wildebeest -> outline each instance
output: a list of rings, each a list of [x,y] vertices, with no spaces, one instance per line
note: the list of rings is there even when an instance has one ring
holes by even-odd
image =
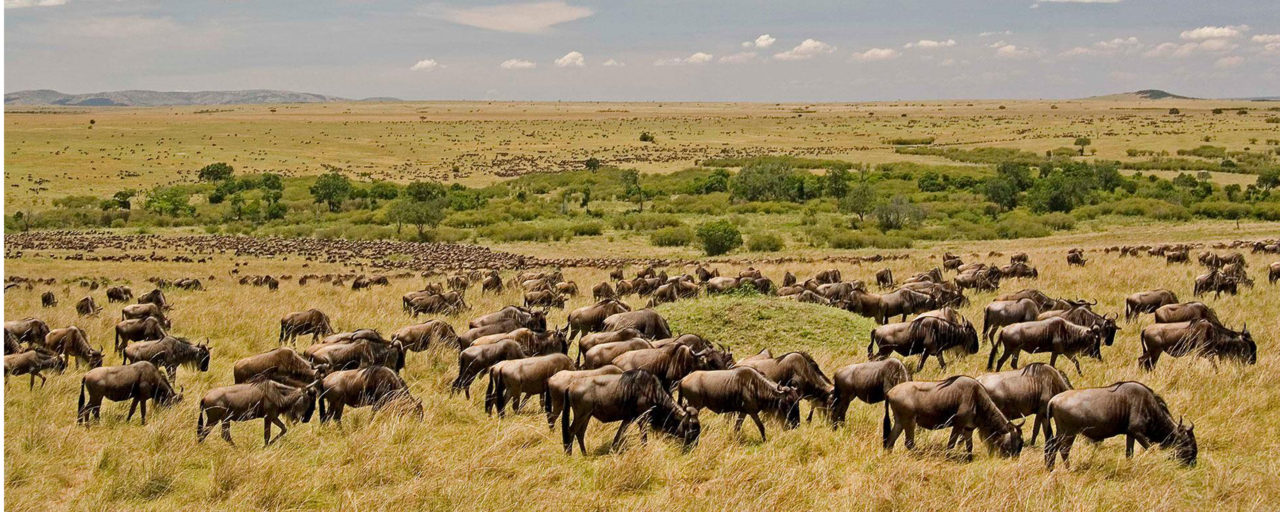
[[[52,291],[47,291],[41,294],[41,301],[42,307],[46,308],[55,307],[58,303],[57,299],[55,295]]]
[[[270,351],[238,360],[233,364],[233,374],[234,382],[238,384],[247,382],[261,375],[272,380],[297,387],[304,386],[321,378],[327,372],[328,366],[324,364],[314,366],[305,358],[290,348],[282,347]]]
[[[197,423],[197,441],[202,442],[217,424],[222,424],[222,438],[229,444],[234,445],[230,433],[230,423],[234,421],[247,421],[262,418],[264,422],[264,446],[268,446],[284,435],[288,429],[278,417],[282,415],[293,421],[309,422],[316,406],[319,382],[313,383],[301,388],[286,385],[262,377],[251,382],[215,388],[206,393],[201,400]],[[281,431],[275,438],[271,438],[271,427],[274,423]]]
[[[591,418],[605,423],[622,421],[611,446],[615,450],[620,449],[624,432],[630,424],[638,419],[647,419],[653,429],[661,431],[680,439],[687,448],[696,442],[701,432],[697,409],[681,407],[667,392],[655,376],[643,370],[635,370],[615,375],[600,375],[572,380],[563,394],[562,439],[566,453],[572,454],[572,441],[576,437],[581,451],[585,454],[585,434]]]
[[[545,290],[534,291],[526,292],[523,297],[523,304],[526,308],[534,306],[563,308],[566,301],[565,297],[558,292]]]
[[[895,285],[892,272],[889,268],[885,268],[876,272],[875,276],[877,284],[880,289],[888,289],[893,287]]]
[[[313,308],[303,311],[290,313],[283,316],[280,321],[280,330],[279,343],[283,344],[287,341],[291,344],[295,343],[296,338],[300,335],[311,334],[315,343],[321,336],[325,336],[335,332],[330,323],[329,316],[317,309]]]
[[[127,365],[95,368],[86,373],[82,378],[77,413],[77,424],[87,424],[92,416],[93,420],[100,421],[100,411],[103,398],[116,402],[132,400],[126,421],[130,421],[137,407],[141,406],[141,422],[145,425],[147,400],[153,400],[156,406],[170,406],[182,401],[183,393],[175,392],[169,381],[161,371],[150,362],[142,361]]]
[[[605,319],[612,315],[631,311],[631,308],[621,301],[614,299],[603,299],[592,305],[584,306],[570,312],[568,316],[569,332],[569,339],[582,336],[588,333],[600,331],[604,326]]]
[[[482,293],[492,292],[497,293],[503,291],[503,283],[500,277],[496,275],[490,275],[483,278],[481,282],[481,289]]]
[[[582,358],[588,350],[599,344],[642,338],[645,335],[635,328],[626,328],[616,331],[605,331],[585,335],[579,339],[578,344],[577,364],[582,365]]]
[[[141,319],[149,316],[154,317],[158,320],[165,329],[171,329],[171,323],[164,313],[162,308],[150,303],[143,303],[124,306],[121,313],[122,320],[135,319]]]
[[[10,336],[16,341],[20,343],[38,344],[44,341],[51,330],[46,323],[38,319],[32,317],[28,317],[21,320],[8,321],[4,323],[4,330],[6,335]]]
[[[592,287],[592,294],[594,299],[599,300],[617,298],[619,295],[608,282],[602,282]]]
[[[1066,261],[1069,266],[1085,266],[1087,261],[1084,257],[1083,250],[1073,249],[1067,255]]]
[[[659,339],[671,337],[671,331],[665,319],[655,311],[651,309],[644,309],[635,311],[614,314],[604,319],[603,330],[610,331],[618,331],[629,328],[634,328],[650,339]]]
[[[1269,265],[1268,270],[1268,283],[1273,284],[1280,280],[1280,262],[1274,262]]]
[[[45,370],[51,370],[57,373],[62,373],[66,367],[66,359],[41,347],[4,356],[4,376],[6,388],[9,376],[30,375],[29,389],[33,389],[35,378],[39,377],[43,386],[48,379],[41,373]]]
[[[912,381],[899,384],[890,390],[886,399],[883,427],[884,449],[891,450],[899,435],[905,432],[907,449],[915,449],[914,433],[917,426],[932,430],[952,428],[947,446],[948,450],[960,442],[965,442],[968,459],[972,457],[972,435],[975,428],[983,440],[1002,456],[1016,458],[1023,448],[1021,424],[1011,423],[1000,411],[983,386],[975,379],[965,376],[954,376],[941,381]],[[892,410],[893,422],[889,418]]]
[[[1028,416],[1035,416],[1030,444],[1034,444],[1038,433],[1043,429],[1045,441],[1052,438],[1052,430],[1048,420],[1048,405],[1051,398],[1073,388],[1064,373],[1057,369],[1042,363],[1031,363],[1021,369],[981,375],[977,379],[984,387],[1001,412],[1009,419],[1024,418]]]
[[[126,302],[133,298],[133,292],[128,286],[111,286],[106,291],[106,295],[110,303],[119,302]]]
[[[114,342],[116,354],[123,354],[127,344],[133,341],[147,341],[163,339],[167,334],[161,322],[153,317],[124,320],[116,324]]]
[[[171,309],[171,306],[168,302],[163,292],[158,288],[156,288],[138,298],[138,303],[152,303],[164,309]]]
[[[1054,366],[1059,355],[1065,355],[1074,363],[1078,373],[1082,375],[1077,355],[1082,353],[1088,356],[1101,360],[1101,351],[1102,329],[1096,326],[1091,328],[1077,325],[1059,316],[1045,319],[1015,324],[1006,327],[1000,332],[998,341],[993,343],[988,362],[987,370],[999,370],[1007,359],[1012,358],[1012,368],[1016,369],[1020,353],[1024,351],[1030,353],[1051,353],[1050,365]],[[998,350],[1002,345],[1005,349],[997,364],[995,358]]]
[[[639,369],[655,375],[665,386],[670,387],[691,372],[699,370],[718,370],[727,369],[734,364],[730,354],[710,349],[695,351],[686,345],[672,344],[664,347],[628,351],[615,358],[612,363],[625,371]]]
[[[91,369],[102,366],[104,357],[101,348],[96,350],[89,345],[88,336],[83,330],[75,326],[52,330],[42,342],[43,346],[54,353],[68,359],[72,357],[76,358],[77,366],[83,361]]]
[[[1204,319],[1222,325],[1215,311],[1209,306],[1201,302],[1189,302],[1183,303],[1169,304],[1158,308],[1154,314],[1155,323],[1167,323],[1188,322],[1200,319]]]
[[[1026,263],[1018,262],[998,268],[999,277],[1026,278],[1038,278],[1038,270]]]
[[[739,361],[735,367],[750,367],[759,371],[767,378],[780,384],[796,388],[801,398],[812,402],[814,409],[827,407],[833,388],[833,383],[822,371],[817,362],[807,352],[790,352],[776,357],[753,357]]]
[[[1152,370],[1162,353],[1166,353],[1173,357],[1179,357],[1189,354],[1193,354],[1208,358],[1212,363],[1215,359],[1230,358],[1248,364],[1255,364],[1257,360],[1257,347],[1246,325],[1238,332],[1227,328],[1213,321],[1205,319],[1199,319],[1190,322],[1168,323],[1155,323],[1144,328],[1140,336],[1143,352],[1138,359],[1139,367],[1145,370]]]
[[[760,431],[762,441],[767,439],[763,423],[759,417],[759,412],[772,412],[784,419],[787,428],[795,428],[799,423],[798,403],[800,396],[794,387],[781,385],[769,379],[756,369],[748,367],[738,367],[731,369],[693,372],[678,381],[679,403],[697,410],[706,408],[716,413],[738,413],[739,419],[735,426],[735,431],[740,430],[744,418],[750,416]]]
[[[469,308],[460,292],[450,291],[442,294],[419,294],[412,297],[408,303],[408,309],[414,318],[421,314],[455,313]]]
[[[400,342],[406,350],[418,352],[424,351],[433,343],[458,347],[458,336],[452,326],[443,320],[430,320],[423,323],[403,327],[392,334],[391,340]]]
[[[1158,309],[1166,305],[1178,303],[1178,298],[1172,291],[1165,289],[1158,289],[1147,291],[1134,293],[1126,297],[1126,304],[1125,319],[1130,322],[1142,314],[1154,313]]]
[[[1215,297],[1220,297],[1223,292],[1233,295],[1238,294],[1238,283],[1237,279],[1222,272],[1215,268],[1210,270],[1208,273],[1197,276],[1195,280],[1193,294],[1198,297],[1208,292],[1215,292]]]
[[[1093,312],[1088,306],[1077,306],[1067,310],[1054,310],[1041,313],[1036,319],[1042,320],[1053,317],[1060,317],[1080,326],[1099,329],[1104,345],[1109,346],[1114,344],[1115,335],[1120,329],[1116,323],[1114,314],[1103,315]]]
[[[911,380],[910,372],[901,360],[890,358],[879,361],[852,364],[838,369],[833,375],[833,390],[830,400],[830,412],[832,424],[837,427],[844,423],[849,405],[854,397],[872,405],[885,400],[890,390],[897,385]]]
[[[988,341],[992,340],[1000,328],[1017,323],[1036,320],[1042,311],[1033,299],[1025,298],[1009,301],[1003,300],[993,301],[984,308],[983,329],[983,337]]]
[[[956,322],[942,318],[927,316],[922,316],[911,321],[880,326],[872,330],[868,347],[868,357],[872,360],[881,360],[896,352],[904,356],[922,355],[917,371],[922,370],[930,355],[936,356],[941,367],[945,368],[944,351],[958,346],[970,354],[978,353],[979,341],[976,330],[968,321]],[[878,344],[879,351],[875,352]]]
[[[523,399],[536,395],[539,395],[544,411],[549,410],[551,405],[547,394],[547,382],[552,376],[561,371],[575,370],[573,362],[567,355],[558,353],[532,357],[500,361],[489,368],[489,384],[486,392],[485,405],[486,413],[490,413],[495,407],[500,418],[504,415],[508,398],[512,401],[512,411],[518,411]]]
[[[185,339],[167,335],[162,339],[137,343],[124,347],[123,358],[126,364],[138,361],[150,361],[157,366],[166,368],[171,379],[175,377],[178,365],[183,365],[201,372],[208,372],[211,355],[209,347],[205,344],[193,344]]]
[[[101,311],[102,307],[97,305],[91,296],[86,296],[76,302],[75,309],[80,316],[88,316],[95,315]]]
[[[583,369],[592,369],[611,364],[614,359],[626,352],[654,348],[650,342],[642,338],[623,340],[595,344],[584,353],[580,352],[579,356]]]
[[[401,400],[414,404],[414,413],[421,418],[424,412],[421,403],[409,394],[408,386],[395,370],[379,365],[374,365],[365,368],[332,372],[320,379],[318,402],[321,423],[331,419],[340,424],[345,407],[372,407],[375,413],[394,401]]]
[[[459,355],[458,374],[451,385],[451,394],[461,390],[469,400],[469,387],[476,377],[483,373],[494,364],[500,361],[516,359],[532,356],[517,340],[507,339],[496,343],[472,346],[461,351]]]
[[[564,393],[573,382],[580,379],[603,375],[618,375],[624,373],[621,369],[613,365],[607,365],[602,367],[588,370],[563,370],[554,374],[546,381],[546,395],[550,403],[545,405],[548,425],[552,430],[555,426],[554,421],[562,412],[564,401]]]
[[[496,312],[480,316],[470,321],[467,327],[471,329],[497,324],[514,323],[517,327],[525,327],[536,330],[546,330],[546,324],[545,320],[546,310],[535,310],[515,305],[507,306]]]
[[[1198,452],[1193,425],[1184,428],[1181,418],[1175,423],[1165,401],[1145,385],[1137,382],[1120,382],[1107,387],[1066,391],[1054,397],[1049,403],[1048,416],[1055,426],[1058,433],[1045,444],[1045,460],[1047,468],[1052,472],[1057,456],[1061,455],[1064,465],[1070,468],[1069,457],[1071,449],[1077,435],[1082,435],[1095,442],[1119,435],[1126,435],[1126,457],[1132,457],[1135,441],[1147,449],[1153,441],[1165,448],[1173,448],[1177,459],[1187,465],[1194,465]]]

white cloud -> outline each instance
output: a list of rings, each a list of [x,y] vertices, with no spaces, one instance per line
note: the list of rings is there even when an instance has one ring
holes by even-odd
[[[588,17],[594,13],[590,8],[570,5],[562,1],[550,1],[548,2],[520,3],[463,8],[439,8],[428,12],[429,16],[463,25],[503,32],[526,33],[530,34],[546,32],[552,26]]]
[[[660,66],[694,64],[704,64],[711,61],[714,58],[712,54],[701,52],[697,52],[689,56],[682,58],[662,59],[655,61],[654,64]]]
[[[757,56],[757,52],[749,51],[747,52],[742,52],[720,57],[718,61],[722,63],[740,63],[749,62]]]
[[[1280,43],[1280,34],[1259,34],[1251,37],[1251,41],[1259,43]]]
[[[4,0],[4,9],[14,8],[45,7],[60,6],[66,4],[68,0]]]
[[[764,34],[759,36],[753,41],[742,42],[742,48],[767,48],[773,45],[776,39],[768,34]]]
[[[501,63],[500,66],[503,69],[512,70],[531,69],[536,67],[536,63],[527,60],[519,59],[510,59]]]
[[[1134,52],[1141,48],[1141,44],[1137,38],[1132,36],[1125,38],[1116,38],[1109,40],[1097,42],[1088,47],[1076,47],[1061,53],[1062,56],[1105,55]]]
[[[855,60],[866,61],[881,61],[894,59],[900,55],[898,51],[891,48],[872,48],[864,52],[854,54],[853,57]]]
[[[929,49],[936,48],[953,47],[957,44],[955,40],[951,39],[943,41],[930,40],[924,39],[926,40],[920,40],[916,42],[904,44],[904,48],[920,48]]]
[[[1002,58],[1019,58],[1026,57],[1031,55],[1031,51],[1025,48],[1019,47],[1013,44],[1006,44],[1002,41],[990,47],[997,49],[996,50],[996,56]]]
[[[441,67],[442,67],[435,59],[424,59],[417,62],[409,69],[413,71],[432,71]]]
[[[1006,30],[1002,31],[995,31],[981,32],[978,37],[988,37],[1002,35],[1011,35],[1014,33],[1010,30]]]
[[[608,67],[621,67],[625,66],[625,63],[616,60],[611,58],[603,62],[601,66]]]
[[[1240,56],[1227,56],[1219,59],[1215,62],[1214,66],[1218,68],[1223,68],[1223,69],[1236,67],[1243,63],[1244,58]]]
[[[1209,39],[1197,42],[1178,43],[1168,42],[1160,44],[1143,53],[1147,57],[1187,57],[1199,53],[1222,53],[1237,49],[1239,45],[1225,39]]]
[[[570,51],[570,52],[559,58],[554,61],[555,65],[562,68],[567,67],[585,67],[585,60],[583,54],[577,51]]]
[[[1243,32],[1248,31],[1249,27],[1246,25],[1234,25],[1232,26],[1205,26],[1191,30],[1185,31],[1180,34],[1180,38],[1186,40],[1197,40],[1212,39],[1233,38],[1241,36]]]
[[[836,50],[835,46],[813,39],[806,39],[800,44],[788,51],[775,54],[774,58],[781,60],[806,60],[818,55],[825,54],[830,54]]]

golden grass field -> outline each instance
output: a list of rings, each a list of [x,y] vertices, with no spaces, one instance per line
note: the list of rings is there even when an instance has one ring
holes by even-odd
[[[1199,465],[1184,469],[1156,448],[1126,460],[1118,437],[1095,447],[1077,442],[1072,469],[1046,473],[1039,441],[1013,462],[984,454],[968,464],[944,453],[945,432],[924,433],[916,452],[880,449],[881,405],[853,404],[847,427],[836,432],[817,420],[789,432],[769,421],[769,441],[763,444],[750,426],[736,435],[729,420],[703,412],[703,438],[688,454],[662,435],[642,445],[633,428],[622,453],[606,452],[616,426],[593,423],[587,436],[589,455],[564,456],[558,431],[548,431],[537,405],[502,420],[484,415],[480,397],[449,396],[448,384],[456,372],[456,349],[438,348],[410,355],[403,375],[426,408],[425,418],[349,409],[342,425],[296,424],[277,445],[261,447],[261,421],[234,426],[235,448],[212,436],[201,445],[194,442],[198,397],[212,387],[229,384],[234,360],[275,348],[280,315],[314,306],[329,313],[336,329],[375,328],[386,334],[414,321],[400,311],[399,296],[424,282],[417,277],[362,291],[286,280],[277,292],[235,284],[227,272],[239,261],[241,275],[345,271],[341,266],[216,255],[210,264],[78,262],[32,255],[6,260],[6,276],[56,277],[61,284],[5,293],[5,318],[41,317],[54,328],[75,324],[87,330],[94,345],[107,344],[121,306],[76,284],[79,277],[106,277],[145,293],[148,277],[205,279],[206,292],[169,291],[175,334],[212,343],[213,362],[207,374],[180,368],[177,383],[185,387],[186,400],[171,409],[153,410],[147,426],[123,422],[128,404],[105,403],[101,423],[86,429],[74,423],[81,367],[51,378],[46,387],[28,391],[26,377],[13,378],[4,393],[5,505],[8,510],[294,510],[298,509],[609,510],[1276,510],[1280,505],[1280,393],[1277,387],[1280,289],[1265,282],[1265,266],[1280,257],[1245,253],[1257,286],[1233,297],[1206,298],[1230,327],[1247,323],[1260,349],[1256,366],[1221,365],[1217,370],[1203,360],[1162,358],[1156,371],[1145,373],[1136,367],[1139,331],[1151,318],[1124,324],[1103,362],[1083,359],[1084,377],[1062,364],[1076,387],[1103,386],[1122,380],[1142,380],[1167,399],[1173,412],[1194,421],[1200,446]],[[1119,244],[1250,239],[1280,235],[1275,223],[1196,222],[1177,225],[1137,224],[1094,233],[1084,229],[1043,239],[941,244],[883,254],[907,254],[907,259],[858,266],[814,261],[755,265],[777,281],[787,269],[802,278],[833,265],[848,279],[870,280],[875,270],[888,266],[899,279],[935,266],[941,253],[950,249],[968,261],[1007,262],[987,252],[1026,250],[1042,276],[1036,281],[1005,281],[1001,294],[1032,286],[1054,295],[1097,299],[1100,312],[1121,312],[1125,294],[1164,286],[1190,301],[1192,278],[1203,269],[1147,257],[1122,259],[1101,249]],[[762,349],[810,351],[826,371],[864,360],[870,322],[837,309],[770,298],[704,298],[663,305],[674,330],[729,344],[738,359]],[[639,255],[641,248],[584,237],[570,243],[511,245],[500,248],[546,257]],[[931,360],[917,380],[983,372],[989,344],[974,357],[950,357],[946,371]],[[454,325],[519,300],[517,290],[483,297],[474,287],[467,295],[472,311],[445,318]],[[106,308],[97,318],[77,318],[71,304],[88,293]],[[607,277],[604,270],[572,268],[564,272],[585,290]],[[962,312],[977,323],[994,293],[978,293]],[[712,265],[728,273],[764,256],[747,253]],[[1081,269],[1064,264],[1069,247],[1085,247],[1090,263]],[[58,295],[60,306],[42,310],[38,295],[49,288]],[[867,255],[871,252],[800,250],[796,256]],[[592,302],[580,295],[564,311]],[[564,324],[564,312],[556,311],[548,323]]]
[[[1091,137],[1097,158],[1126,159],[1126,149],[1175,152],[1209,142],[1235,151],[1251,146],[1250,139],[1276,138],[1274,125],[1265,124],[1267,103],[1222,100],[1089,100],[1025,101],[965,100],[822,104],[778,103],[558,103],[488,102],[347,103],[129,108],[10,107],[5,113],[5,209],[45,206],[54,198],[82,193],[102,197],[127,187],[140,188],[193,180],[198,169],[217,160],[232,164],[240,173],[275,172],[294,176],[320,174],[328,164],[368,178],[405,182],[423,179],[478,185],[521,174],[579,168],[585,159],[595,156],[607,164],[649,172],[671,172],[710,157],[782,154],[842,159],[872,164],[894,161],[945,163],[942,158],[895,154],[887,138],[933,136],[937,145],[965,147],[1001,146],[1041,152],[1071,145],[1077,136]],[[655,143],[639,142],[642,131],[656,135]],[[1167,114],[1170,107],[1180,108],[1179,117]]]

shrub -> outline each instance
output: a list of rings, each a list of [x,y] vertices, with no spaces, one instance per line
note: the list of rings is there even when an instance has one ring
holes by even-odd
[[[706,254],[712,256],[724,254],[743,245],[743,239],[737,227],[731,222],[727,220],[718,220],[704,223],[698,229],[696,234]]]
[[[570,228],[570,231],[577,236],[597,236],[602,234],[603,230],[603,224],[595,221],[589,221],[587,222],[581,222],[573,224]]]
[[[1076,222],[1075,218],[1068,214],[1059,212],[1055,212],[1039,216],[1039,221],[1046,226],[1055,230],[1068,230],[1074,228]]]
[[[676,226],[658,229],[650,234],[650,243],[655,246],[665,247],[682,246],[691,245],[694,239],[694,234],[692,229],[686,226]]]
[[[231,177],[233,173],[233,167],[223,162],[219,162],[210,164],[199,170],[198,177],[199,181],[214,182],[225,180]]]
[[[785,243],[780,236],[774,233],[761,233],[752,236],[748,241],[747,246],[749,250],[760,252],[773,252],[780,251],[785,247]]]

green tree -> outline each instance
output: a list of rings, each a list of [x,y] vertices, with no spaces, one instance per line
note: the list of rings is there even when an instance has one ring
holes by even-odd
[[[369,197],[374,199],[387,200],[395,199],[399,194],[399,189],[395,184],[385,181],[377,181],[370,186],[368,192]]]
[[[863,221],[866,215],[873,210],[877,199],[875,191],[871,184],[864,180],[861,180],[848,190],[848,192],[839,200],[838,207],[841,212],[852,215],[857,215],[859,222]]]
[[[420,201],[416,200],[411,197],[404,197],[393,202],[389,212],[390,218],[398,224],[405,223],[415,226],[419,241],[426,241],[426,229],[429,227],[434,229],[444,218],[446,214],[443,199]]]
[[[1260,171],[1256,180],[1257,187],[1263,190],[1268,191],[1280,185],[1280,168],[1273,168]]]
[[[637,203],[638,211],[643,211],[644,191],[640,184],[639,173],[633,169],[629,169],[622,172],[620,178],[624,188],[624,194],[628,199]]]
[[[1085,153],[1085,147],[1091,144],[1091,140],[1087,137],[1079,137],[1075,139],[1074,145],[1079,146],[1079,153],[1082,157]]]
[[[834,168],[826,170],[826,181],[824,191],[826,195],[837,198],[842,198],[848,193],[851,174],[847,169],[841,168]]]
[[[283,190],[283,181],[280,175],[273,173],[264,173],[261,177],[260,183],[261,187],[271,190]]]
[[[727,220],[708,221],[700,225],[696,232],[696,236],[701,243],[705,253],[709,256],[721,255],[741,246],[743,241],[740,231],[734,224]]]
[[[1030,166],[1024,163],[1002,162],[997,167],[997,176],[1007,180],[1019,191],[1024,191],[1030,188],[1034,183],[1032,178]]]
[[[114,207],[123,210],[130,210],[132,206],[131,202],[133,197],[137,195],[138,191],[130,188],[118,191],[113,195],[111,201]]]
[[[233,167],[223,162],[217,162],[206,166],[199,171],[198,177],[199,181],[214,182],[225,180],[233,176]]]
[[[601,162],[598,158],[592,157],[587,159],[584,163],[586,168],[593,173],[599,170],[601,166]]]
[[[193,214],[195,209],[189,203],[189,196],[180,189],[172,187],[158,187],[149,193],[144,204],[145,209],[159,214],[177,217]]]
[[[924,210],[905,196],[898,195],[893,197],[890,201],[877,206],[874,211],[879,227],[883,230],[898,229],[919,223],[925,216]]]
[[[783,201],[790,200],[796,193],[803,194],[804,190],[803,180],[799,179],[790,165],[784,162],[770,161],[749,164],[729,179],[729,190],[733,198],[746,201]]]
[[[349,179],[335,170],[320,176],[315,183],[309,190],[314,199],[314,203],[325,203],[328,207],[329,211],[334,212],[338,211],[343,201],[352,194],[352,185]]]
[[[983,192],[988,201],[994,203],[1004,210],[1010,210],[1017,207],[1019,191],[1013,181],[1003,177],[998,176],[986,180],[983,188]]]
[[[439,183],[427,181],[428,182],[416,181],[409,184],[404,191],[404,195],[415,201],[422,202],[432,201],[442,199],[447,195],[447,189]]]

